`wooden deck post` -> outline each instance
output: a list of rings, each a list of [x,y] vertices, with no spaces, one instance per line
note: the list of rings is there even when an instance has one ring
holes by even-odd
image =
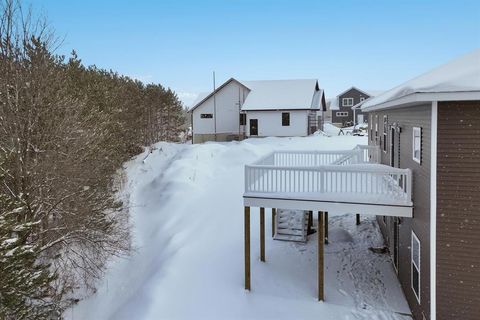
[[[261,207],[260,210],[260,260],[263,262],[265,262],[265,208]]]
[[[308,235],[312,234],[313,220],[313,211],[309,211],[308,213],[308,217],[307,232]]]
[[[274,237],[275,233],[275,224],[276,212],[276,208],[272,208],[272,229],[271,227],[272,234],[272,238]]]
[[[360,214],[356,214],[356,225],[360,225]]]
[[[244,238],[245,244],[244,242],[245,260],[245,290],[249,290],[250,292],[251,287],[250,264],[250,207],[245,207],[244,210]]]
[[[318,226],[317,230],[318,234],[318,287],[318,300],[323,302],[324,298],[324,216],[322,211],[318,211]]]
[[[325,244],[328,244],[329,243],[328,238],[328,212],[325,212],[324,215],[325,219],[323,220],[325,220],[324,225],[325,223],[324,229],[325,231],[324,232]]]

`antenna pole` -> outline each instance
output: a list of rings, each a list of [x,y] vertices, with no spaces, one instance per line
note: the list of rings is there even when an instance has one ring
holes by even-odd
[[[216,94],[215,89],[216,91],[215,75],[215,71],[213,71],[213,95],[214,113],[214,137],[216,142],[217,140],[217,130],[216,113]]]

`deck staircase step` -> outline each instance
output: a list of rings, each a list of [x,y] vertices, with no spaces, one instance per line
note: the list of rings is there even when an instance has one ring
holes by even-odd
[[[274,240],[292,241],[307,242],[308,216],[308,212],[303,210],[295,210],[277,209],[276,228],[275,227],[276,232],[274,236]]]

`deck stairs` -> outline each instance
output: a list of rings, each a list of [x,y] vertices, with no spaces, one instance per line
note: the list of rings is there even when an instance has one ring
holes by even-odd
[[[277,209],[276,217],[275,222],[275,232],[274,239],[277,240],[290,241],[303,242],[307,242],[308,222],[308,211],[302,210],[297,210]]]

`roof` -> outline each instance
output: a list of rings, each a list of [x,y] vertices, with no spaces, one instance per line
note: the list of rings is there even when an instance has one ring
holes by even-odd
[[[369,111],[388,108],[415,102],[439,100],[441,101],[452,100],[476,100],[480,99],[480,48],[473,51],[436,68],[385,92],[377,97],[370,99],[363,104],[362,110]]]
[[[199,95],[196,100],[192,105],[192,107],[187,111],[190,112],[191,112],[212,96],[219,91],[228,84],[233,81],[235,81],[240,84],[244,86],[246,86],[234,78],[230,78],[225,82],[213,91],[209,93],[207,93],[199,94]]]
[[[242,106],[242,111],[257,110],[271,110],[286,109],[290,110],[301,109],[309,109],[320,110],[321,98],[323,94],[323,90],[319,90],[317,79],[298,79],[296,80],[270,80],[248,81],[239,81],[251,90]]]
[[[370,97],[362,101],[361,101],[355,105],[351,107],[352,111],[354,109],[360,109],[364,103],[365,104],[368,101],[372,99],[377,95],[379,95],[386,91],[382,91],[376,90],[378,91],[367,91],[371,93]],[[374,92],[379,94],[373,94]]]
[[[337,97],[338,97],[353,89],[354,89],[366,95],[370,96],[371,94],[365,91],[361,90],[354,86],[353,86],[348,89],[344,91],[337,95]]]

